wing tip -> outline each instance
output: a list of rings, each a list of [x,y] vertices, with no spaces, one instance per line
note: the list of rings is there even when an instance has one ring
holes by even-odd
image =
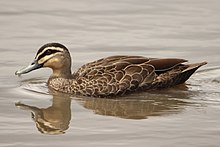
[[[208,64],[208,62],[206,61],[202,62],[199,64],[202,66]]]

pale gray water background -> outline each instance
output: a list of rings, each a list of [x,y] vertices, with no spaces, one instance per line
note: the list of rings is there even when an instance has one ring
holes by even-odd
[[[39,0],[35,1],[27,0],[0,0],[0,7],[0,115],[0,146],[28,147],[33,146],[39,147],[50,146],[104,147],[118,146],[122,147],[144,146],[161,147],[186,147],[190,146],[197,147],[220,147],[220,0],[79,0]],[[106,99],[72,98],[71,102],[61,99],[62,103],[67,109],[55,109],[51,112],[60,112],[62,121],[63,113],[66,114],[65,121],[65,134],[59,135],[48,135],[40,133],[31,117],[30,111],[20,109],[14,106],[17,102],[41,108],[51,107],[53,96],[48,93],[45,83],[51,71],[47,69],[42,69],[20,77],[15,77],[14,72],[32,61],[39,47],[48,42],[61,42],[69,48],[73,59],[73,70],[85,63],[107,56],[120,54],[133,55],[140,55],[150,57],[175,57],[188,59],[192,62],[208,61],[209,64],[201,68],[187,83],[188,90],[181,87],[158,92],[134,94],[117,100]]]

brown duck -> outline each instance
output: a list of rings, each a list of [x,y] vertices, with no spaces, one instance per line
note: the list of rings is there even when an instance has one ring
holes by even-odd
[[[121,95],[126,94],[132,92],[166,88],[181,84],[185,82],[197,69],[203,65],[207,64],[207,62],[203,62],[194,64],[184,64],[188,60],[173,58],[165,58],[161,59],[157,58],[148,58],[140,56],[112,56],[105,58],[100,59],[96,61],[83,65],[78,71],[73,74],[71,72],[71,58],[70,54],[68,50],[64,45],[57,43],[49,43],[42,46],[38,51],[35,58],[33,63],[27,67],[17,71],[15,74],[18,75],[24,74],[36,69],[44,67],[48,67],[52,69],[53,73],[50,77],[48,81],[48,87],[54,90],[66,93],[88,96],[99,97],[104,97]]]

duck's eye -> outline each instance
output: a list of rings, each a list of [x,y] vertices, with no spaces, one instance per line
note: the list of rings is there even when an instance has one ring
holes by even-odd
[[[49,48],[46,52],[47,55],[51,54],[52,52]]]

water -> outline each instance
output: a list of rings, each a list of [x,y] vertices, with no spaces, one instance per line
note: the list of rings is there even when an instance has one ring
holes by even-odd
[[[42,0],[34,1],[22,0],[18,1],[14,0],[9,1],[4,0],[0,1],[0,20],[1,24],[0,31],[0,65],[1,69],[0,78],[0,146],[76,146],[84,147],[123,146],[151,146],[155,147],[162,146],[194,146],[198,147],[219,146],[220,128],[220,68],[219,64],[220,52],[220,12],[218,0],[155,0],[151,1],[133,0],[90,0],[72,1],[68,0],[58,1]],[[48,42],[61,42],[69,48],[73,59],[73,71],[83,64],[106,56],[123,54],[130,55],[139,55],[151,57],[176,57],[188,59],[192,62],[208,61],[209,64],[203,67],[187,82],[186,87],[178,87],[157,92],[132,94],[119,99],[100,99],[80,97],[69,97],[65,95],[50,95],[45,84],[51,71],[47,69],[42,69],[21,77],[15,77],[14,72],[32,61],[39,47]]]

